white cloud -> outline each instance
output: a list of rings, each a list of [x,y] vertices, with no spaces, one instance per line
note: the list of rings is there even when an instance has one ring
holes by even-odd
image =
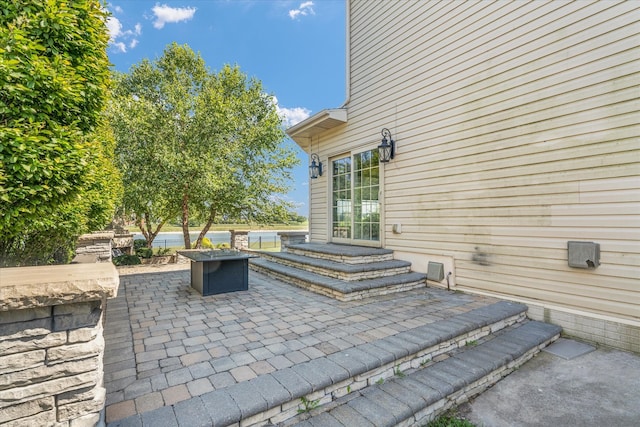
[[[311,110],[307,109],[303,107],[287,108],[279,106],[277,97],[273,96],[272,101],[276,108],[278,114],[282,119],[284,127],[289,127],[294,125],[304,120],[310,116]]]
[[[158,29],[162,29],[166,23],[174,23],[191,20],[196,12],[196,7],[173,8],[165,4],[161,5],[157,4],[151,9],[156,19],[153,24],[154,28]]]
[[[119,6],[115,6],[114,9],[115,12],[118,13],[123,13],[123,9]]]
[[[123,42],[113,42],[112,45],[116,50],[122,53],[124,53],[127,51],[126,46]]]
[[[313,8],[314,4],[313,1],[306,1],[301,3],[299,7],[296,9],[289,10],[289,15],[291,19],[296,19],[300,16],[314,15],[315,13]]]
[[[142,26],[140,23],[136,23],[133,30],[129,29],[127,30],[123,30],[123,26],[120,20],[112,15],[107,18],[106,24],[110,37],[110,43],[114,49],[118,52],[124,53],[127,52],[127,44],[130,49],[134,48],[138,45],[139,41],[135,36],[138,36],[142,34]],[[116,8],[116,11],[122,13],[122,8]]]
[[[122,29],[122,25],[118,19],[112,16],[111,16],[107,18],[107,20],[106,25],[109,32],[110,37],[110,41],[115,41],[115,39],[121,35]]]
[[[287,128],[288,127],[292,126],[306,119],[310,116],[311,111],[303,107],[285,108],[277,107],[278,114],[283,118],[283,122]]]

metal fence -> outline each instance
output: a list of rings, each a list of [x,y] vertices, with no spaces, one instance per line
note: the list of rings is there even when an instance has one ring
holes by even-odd
[[[277,235],[269,236],[253,236],[249,235],[248,240],[248,245],[250,249],[265,249],[280,248],[280,241]]]
[[[276,232],[250,232],[248,236],[248,244],[250,249],[280,249],[280,238]],[[178,233],[166,234],[168,233],[160,233],[153,243],[153,248],[184,248],[184,241],[182,235]],[[215,245],[230,243],[230,233],[224,232],[207,233],[207,237]],[[140,235],[136,234],[133,239],[139,239],[144,238]],[[197,239],[197,233],[192,236],[192,243]]]

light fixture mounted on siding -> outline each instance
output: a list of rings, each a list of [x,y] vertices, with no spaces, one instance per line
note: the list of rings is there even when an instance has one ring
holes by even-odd
[[[311,159],[311,163],[309,167],[310,178],[313,179],[317,179],[320,175],[321,177],[323,172],[322,169],[322,163],[320,160],[318,155],[314,153],[310,154]]]
[[[378,147],[379,153],[379,161],[382,163],[386,163],[394,158],[395,150],[395,143],[392,138],[391,133],[388,128],[383,128],[381,132],[383,138],[381,143]]]

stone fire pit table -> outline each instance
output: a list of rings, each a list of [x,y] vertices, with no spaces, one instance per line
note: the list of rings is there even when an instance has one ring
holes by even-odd
[[[184,250],[177,252],[191,260],[191,286],[204,296],[237,291],[248,290],[248,259],[256,256],[232,250]]]

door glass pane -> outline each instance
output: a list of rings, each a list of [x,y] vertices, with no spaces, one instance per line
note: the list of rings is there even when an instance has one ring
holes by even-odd
[[[372,150],[354,155],[354,165],[359,165],[358,169],[354,169],[354,175],[362,177],[359,181],[354,182],[354,193],[355,197],[354,204],[354,219],[355,239],[373,241],[378,241],[380,238],[380,225],[379,182],[379,169],[378,150]]]
[[[351,157],[343,158],[332,161],[333,177],[332,200],[333,209],[332,228],[332,233],[333,237],[351,239],[351,226],[352,219],[351,212],[352,208],[351,199]]]

